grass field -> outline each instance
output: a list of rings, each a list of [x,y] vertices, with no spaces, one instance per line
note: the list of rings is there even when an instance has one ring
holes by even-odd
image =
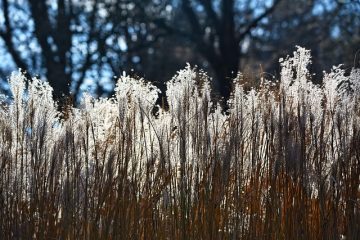
[[[13,99],[0,104],[0,239],[348,239],[360,239],[360,69],[353,69],[349,74],[337,67],[325,75],[323,86],[315,85],[309,81],[310,52],[299,47],[293,57],[282,60],[281,79],[270,82],[264,79],[251,89],[243,88],[244,77],[240,74],[234,81],[234,88],[227,113],[211,101],[209,78],[204,73],[188,66],[167,83],[167,110],[155,105],[159,91],[146,81],[123,76],[118,81],[115,96],[110,99],[94,99],[86,94],[78,108],[69,107],[65,112],[59,113],[48,84],[35,79],[26,86],[25,77],[15,73],[9,78]]]

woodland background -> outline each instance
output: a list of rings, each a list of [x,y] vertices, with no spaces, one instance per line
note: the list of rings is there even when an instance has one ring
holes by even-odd
[[[5,94],[9,93],[9,87],[6,83],[6,77],[19,68],[27,72],[27,76],[38,76],[49,81],[54,90],[55,99],[60,99],[63,94],[78,99],[80,93],[85,90],[97,96],[107,96],[112,95],[117,76],[122,75],[122,71],[148,79],[161,89],[165,89],[165,81],[169,79],[188,62],[205,70],[213,79],[212,84],[216,93],[227,98],[230,92],[230,80],[240,70],[250,78],[259,78],[261,74],[278,77],[280,69],[277,59],[292,53],[296,45],[302,46],[312,51],[312,69],[314,82],[321,82],[323,70],[328,71],[334,64],[343,63],[346,70],[359,66],[360,28],[360,2],[356,0],[196,0],[80,0],[0,0],[0,65],[1,91]]]

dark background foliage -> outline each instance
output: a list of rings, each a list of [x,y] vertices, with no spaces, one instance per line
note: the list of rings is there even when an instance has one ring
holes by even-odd
[[[230,80],[239,70],[256,76],[264,72],[276,76],[279,71],[278,58],[291,53],[297,44],[312,50],[313,60],[313,72],[317,73],[313,80],[320,81],[323,70],[329,70],[333,64],[343,63],[345,68],[350,68],[359,64],[360,34],[360,2],[356,0],[169,0],[43,0],[0,0],[0,69],[2,92],[7,93],[6,77],[13,71],[20,68],[31,76],[38,76],[49,81],[54,90],[55,97],[60,100],[63,95],[77,97],[82,91],[87,90],[99,96],[107,96],[112,93],[116,77],[125,72],[143,77],[154,82],[159,88],[164,88],[164,83],[188,62],[206,70],[212,78],[215,91],[222,96],[227,97],[230,91]]]

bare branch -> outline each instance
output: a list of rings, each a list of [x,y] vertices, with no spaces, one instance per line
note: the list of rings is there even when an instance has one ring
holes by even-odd
[[[191,28],[194,35],[197,36],[197,39],[200,40],[203,33],[203,30],[198,18],[195,13],[193,7],[192,9],[191,4],[189,0],[183,0],[182,3],[182,8],[183,10],[187,16]]]
[[[246,27],[244,31],[241,32],[237,39],[238,41],[239,42],[243,40],[251,31],[254,28],[258,25],[260,21],[261,21],[275,10],[276,6],[282,1],[280,0],[274,0],[274,1],[271,7],[267,8],[263,13],[256,18]]]
[[[6,46],[16,65],[28,74],[28,70],[27,72],[28,67],[24,60],[20,57],[20,54],[16,51],[14,43],[12,39],[13,39],[13,30],[10,22],[9,13],[9,5],[8,0],[3,0],[3,8],[5,29],[4,31],[0,31],[0,36],[4,41]]]
[[[210,20],[210,21],[213,25],[217,32],[220,32],[220,25],[219,18],[214,9],[212,4],[211,0],[199,0],[199,2],[203,5],[206,12]]]
[[[54,54],[52,50],[51,46],[48,41],[48,38],[51,37],[54,39],[53,35],[53,31],[51,26],[49,17],[47,9],[44,1],[33,0],[29,0],[30,10],[32,16],[34,21],[35,33],[40,45],[45,59],[45,63],[51,64],[54,60]]]
[[[98,7],[98,0],[95,0],[94,4],[94,8],[92,13],[90,17],[90,24],[89,22],[90,28],[90,32],[88,36],[87,43],[87,49],[84,63],[81,68],[80,71],[80,75],[79,79],[75,83],[75,90],[73,94],[75,96],[79,93],[81,84],[83,83],[86,73],[87,70],[92,66],[93,62],[91,59],[92,55],[90,53],[90,45],[93,40],[94,42],[95,36],[95,31],[96,25],[95,27],[96,19],[96,14]],[[100,35],[97,36],[100,38]]]

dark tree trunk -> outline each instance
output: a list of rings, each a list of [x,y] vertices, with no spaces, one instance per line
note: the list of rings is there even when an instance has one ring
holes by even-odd
[[[235,0],[225,0],[219,1],[220,11],[216,12],[214,3],[210,0],[201,0],[197,1],[204,7],[205,14],[199,15],[192,4],[191,0],[181,0],[182,9],[189,22],[191,31],[190,33],[174,28],[172,28],[162,21],[158,22],[159,26],[172,33],[176,33],[180,36],[185,37],[194,43],[199,51],[210,64],[215,73],[216,77],[214,84],[219,94],[223,97],[225,101],[229,99],[231,93],[232,81],[237,75],[241,58],[241,51],[240,44],[263,19],[272,13],[281,0],[273,0],[272,5],[264,10],[262,14],[258,15],[253,10],[253,19],[248,19],[248,24],[240,24],[235,22],[238,13],[235,12]],[[210,28],[210,33],[204,30]]]
[[[48,81],[50,85],[53,89],[53,96],[56,101],[59,101],[60,106],[61,105],[65,104],[65,98],[69,96],[70,88],[71,77],[69,73],[68,75],[65,70],[60,66],[53,63],[47,63],[47,71],[46,76]]]
[[[236,36],[235,18],[234,7],[234,0],[223,0],[221,8],[222,10],[221,28],[219,30],[219,41],[220,59],[221,65],[218,69],[214,66],[217,77],[220,82],[220,86],[219,90],[221,94],[224,98],[224,100],[228,100],[230,96],[231,92],[231,87],[233,78],[236,77],[238,71],[240,58],[240,51],[239,42]]]
[[[46,4],[44,1],[30,0],[30,8],[35,24],[35,35],[40,44],[46,70],[46,76],[49,83],[53,89],[53,96],[56,101],[58,101],[61,109],[66,102],[66,97],[69,96],[70,88],[71,74],[66,72],[67,61],[66,54],[70,50],[71,46],[70,15],[66,15],[65,5],[63,0],[58,1],[57,25],[53,26],[52,27]]]
[[[232,82],[235,77],[236,77],[238,70],[240,56],[234,51],[234,54],[225,58],[220,59],[216,62],[219,62],[211,65],[214,70],[216,77],[215,87],[216,87],[219,93],[224,99],[226,102],[229,98],[232,90]]]

